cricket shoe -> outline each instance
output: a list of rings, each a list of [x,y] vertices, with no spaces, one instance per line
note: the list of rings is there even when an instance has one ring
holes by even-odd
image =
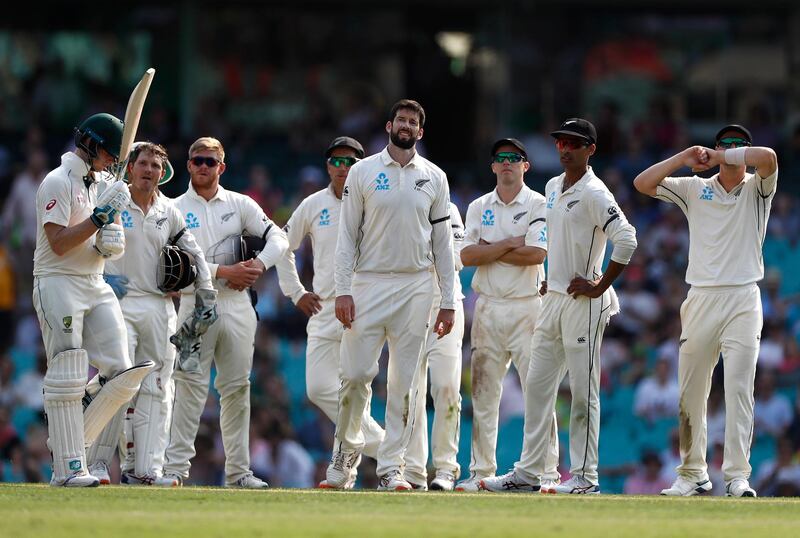
[[[377,490],[382,491],[411,491],[413,488],[411,484],[403,478],[402,472],[395,470],[382,476],[378,485]]]
[[[256,477],[251,473],[240,478],[233,483],[227,484],[226,483],[226,487],[230,488],[251,489],[265,489],[269,488],[268,483]]]
[[[361,453],[356,450],[337,450],[333,455],[326,472],[325,489],[346,489],[347,484],[352,479],[361,457]],[[323,487],[321,483],[319,487]]]
[[[478,492],[480,489],[480,479],[476,477],[472,476],[471,477],[460,482],[455,486],[454,490],[458,492]]]
[[[89,474],[95,476],[99,481],[99,485],[108,485],[111,483],[109,470],[108,466],[105,462],[101,461],[97,461],[88,467]]]
[[[540,493],[545,494],[557,494],[556,488],[560,483],[560,479],[541,479],[541,486]]]
[[[156,477],[153,482],[153,485],[159,487],[181,487],[183,484],[183,477],[179,475],[171,473],[167,473]]]
[[[416,483],[409,480],[405,480],[411,485],[412,490],[415,491],[427,492],[428,490],[428,485],[424,483]]]
[[[56,487],[95,487],[99,486],[100,482],[98,478],[85,471],[81,470],[73,473],[62,481],[54,480],[50,480],[50,485]]]
[[[727,484],[726,491],[726,496],[731,497],[749,497],[753,498],[757,497],[756,491],[752,488],[747,480],[742,478],[738,478],[733,480]]]
[[[455,478],[453,474],[446,471],[437,471],[436,475],[430,486],[430,490],[443,491],[452,491],[454,487],[455,482]]]
[[[600,494],[600,489],[598,485],[594,484],[582,477],[578,476],[574,476],[565,482],[557,485],[553,488],[555,493],[560,494]]]
[[[535,485],[526,481],[516,474],[516,470],[513,470],[501,476],[490,477],[480,480],[479,485],[481,490],[493,492],[520,493],[534,493],[540,491],[540,485]]]
[[[691,496],[703,494],[712,490],[712,483],[707,479],[700,481],[692,481],[682,477],[678,477],[670,488],[662,490],[660,495],[669,496]]]

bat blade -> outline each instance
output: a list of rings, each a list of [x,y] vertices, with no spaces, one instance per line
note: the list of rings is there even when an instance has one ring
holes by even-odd
[[[144,74],[142,78],[132,92],[127,105],[124,121],[122,140],[120,151],[120,159],[121,165],[119,169],[119,177],[123,176],[129,154],[135,139],[144,104],[155,73],[155,68],[149,68]]]

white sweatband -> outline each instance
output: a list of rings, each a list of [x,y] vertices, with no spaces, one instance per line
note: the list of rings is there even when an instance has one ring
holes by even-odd
[[[732,165],[741,166],[745,165],[745,154],[747,150],[747,147],[738,147],[734,148],[726,149],[724,153],[724,157],[726,164]]]

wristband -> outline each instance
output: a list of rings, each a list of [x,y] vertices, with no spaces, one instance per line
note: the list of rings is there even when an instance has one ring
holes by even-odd
[[[745,154],[747,150],[747,147],[740,147],[736,148],[726,149],[724,153],[724,157],[726,164],[740,166],[745,166]]]

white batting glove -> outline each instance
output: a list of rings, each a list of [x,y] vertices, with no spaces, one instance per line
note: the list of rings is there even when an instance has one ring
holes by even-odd
[[[97,252],[105,258],[113,260],[119,259],[124,253],[125,247],[125,237],[122,225],[113,223],[103,226],[95,235],[95,240],[94,247]]]
[[[109,185],[107,189],[98,197],[97,203],[97,207],[94,208],[93,213],[90,217],[93,223],[99,228],[114,221],[115,216],[130,203],[131,198],[128,186],[123,181],[118,181]]]

